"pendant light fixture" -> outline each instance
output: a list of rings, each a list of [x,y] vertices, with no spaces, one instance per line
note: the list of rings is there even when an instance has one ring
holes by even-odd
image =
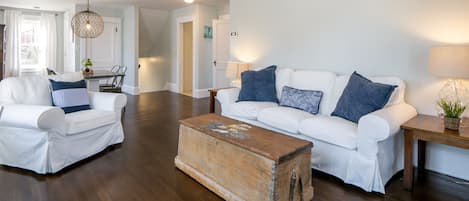
[[[87,9],[83,11],[76,13],[72,19],[71,24],[73,32],[79,37],[82,38],[95,38],[102,34],[104,27],[104,23],[102,17],[98,14],[97,13],[90,10],[90,5],[89,0],[88,0],[87,7]]]

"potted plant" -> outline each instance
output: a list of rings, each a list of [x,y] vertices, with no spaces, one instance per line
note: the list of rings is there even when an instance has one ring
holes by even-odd
[[[460,123],[462,114],[465,110],[467,106],[460,101],[452,101],[444,99],[440,99],[437,103],[439,107],[443,110],[445,128],[452,130],[459,130]]]
[[[84,67],[84,72],[89,73],[91,72],[91,68],[93,65],[93,64],[90,58],[86,59],[83,59],[81,62]]]

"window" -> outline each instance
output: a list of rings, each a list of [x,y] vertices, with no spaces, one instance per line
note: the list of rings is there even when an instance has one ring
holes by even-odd
[[[20,59],[20,67],[22,71],[38,71],[42,65],[43,61],[41,56],[43,48],[41,47],[40,32],[40,16],[34,16],[24,15],[22,20],[20,34],[20,52],[21,50]]]

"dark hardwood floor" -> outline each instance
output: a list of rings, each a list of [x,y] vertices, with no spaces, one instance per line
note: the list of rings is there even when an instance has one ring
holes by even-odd
[[[177,152],[178,128],[178,120],[208,112],[208,99],[194,99],[168,92],[146,93],[139,96],[130,96],[124,119],[124,126],[126,138],[123,144],[110,148],[96,156],[76,164],[54,175],[37,175],[32,172],[4,166],[0,166],[0,201],[14,201],[18,200],[31,201],[77,201],[81,200],[100,201],[164,201],[195,200],[208,201],[221,199],[174,167],[173,162]],[[344,184],[339,180],[331,176],[313,171],[313,185],[315,189],[315,201],[334,201],[338,200],[353,201],[369,200],[374,201],[384,200],[393,201],[440,201],[469,200],[469,186],[455,183],[461,181],[453,178],[426,171],[420,174],[413,192],[408,192],[403,189],[400,175],[395,176],[388,184],[386,188],[387,194],[367,193],[353,186]]]

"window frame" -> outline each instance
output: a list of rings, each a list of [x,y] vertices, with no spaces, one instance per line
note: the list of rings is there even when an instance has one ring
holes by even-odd
[[[38,62],[37,64],[23,64],[24,58],[23,60],[21,52],[20,54],[20,71],[23,72],[38,72],[42,70],[42,66],[44,66],[44,62],[42,57],[44,57],[44,52],[40,52],[44,50],[44,46],[45,44],[41,42],[41,28],[40,21],[41,19],[39,15],[23,14],[22,16],[21,23],[20,38],[19,45],[20,51],[23,47],[27,46],[32,47],[37,47],[39,51],[38,54],[37,58]],[[32,38],[33,42],[29,44],[27,43],[23,43],[23,31],[24,31],[23,27],[24,27],[26,23],[34,24],[34,26],[37,26],[37,33],[33,33]]]

